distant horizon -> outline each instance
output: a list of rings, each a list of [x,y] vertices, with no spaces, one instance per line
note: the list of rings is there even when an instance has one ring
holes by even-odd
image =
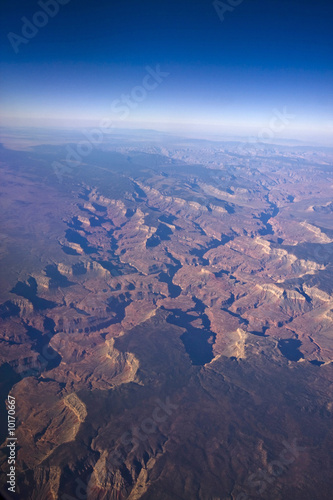
[[[103,131],[103,138],[101,145],[115,134],[122,135],[141,134],[164,135],[170,139],[204,141],[215,143],[225,143],[229,142],[240,143],[245,143],[249,146],[284,146],[324,148],[333,148],[330,136],[325,139],[320,136],[312,136],[308,138],[306,136],[280,137],[266,138],[260,138],[259,135],[251,134],[238,135],[230,133],[222,133],[194,132],[178,129],[174,130],[158,128],[132,126],[122,127],[116,125],[111,128]],[[56,132],[61,133],[65,133],[82,134],[82,141],[87,135],[95,130],[100,130],[97,123],[96,125],[74,126],[66,125],[60,126],[55,124],[46,126],[28,125],[12,125],[8,126],[4,125],[0,125],[0,143],[3,143],[3,139],[2,134],[7,133],[16,133],[31,131],[36,133],[35,140],[38,143],[38,133]],[[57,140],[57,137],[52,138]]]

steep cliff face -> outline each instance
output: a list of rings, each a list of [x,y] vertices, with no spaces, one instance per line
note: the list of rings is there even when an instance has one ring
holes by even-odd
[[[20,425],[17,430],[17,439],[24,443],[24,447],[19,450],[17,458],[20,463],[33,470],[52,454],[55,449],[63,444],[74,440],[81,424],[85,419],[87,414],[85,406],[74,392],[61,398],[61,385],[55,382],[46,383],[42,381],[38,382],[35,378],[29,377],[16,385],[12,393],[14,397],[25,401],[25,405],[18,409],[17,416]]]

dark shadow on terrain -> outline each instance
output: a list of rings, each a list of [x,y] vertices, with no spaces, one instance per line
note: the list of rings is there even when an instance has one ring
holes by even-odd
[[[71,286],[75,284],[75,283],[69,281],[66,276],[62,275],[59,271],[56,265],[49,265],[45,267],[46,276],[50,278],[51,278],[49,285],[50,288],[56,288],[61,287],[63,288]]]
[[[89,245],[87,238],[84,237],[75,231],[69,228],[66,232],[65,236],[68,242],[73,243],[80,245],[86,255],[89,255],[93,253],[97,253],[98,249]]]
[[[266,201],[270,204],[271,208],[271,210],[267,212],[263,212],[261,213],[259,218],[264,225],[266,227],[258,231],[259,234],[263,236],[269,235],[273,235],[274,233],[272,226],[268,221],[272,218],[276,217],[279,213],[279,209],[275,203],[269,202],[268,197],[266,197]]]
[[[50,340],[56,333],[54,329],[55,325],[54,321],[50,318],[46,317],[43,324],[44,328],[44,332],[34,328],[27,324],[24,324],[27,334],[33,342],[31,349],[40,354],[40,372],[44,371],[48,371],[59,366],[62,358],[49,344]]]
[[[56,307],[58,305],[54,302],[52,302],[37,296],[37,283],[34,277],[30,277],[28,280],[28,284],[23,282],[18,282],[15,286],[10,292],[13,293],[24,298],[28,299],[32,304],[35,310],[44,310]]]
[[[168,272],[161,272],[159,275],[159,281],[166,283],[168,285],[168,289],[169,295],[171,298],[175,298],[179,296],[181,292],[181,287],[173,283],[173,277],[182,266],[181,267],[181,262],[175,258],[165,249],[167,255],[175,264],[174,266],[170,265],[167,265],[168,269]]]
[[[299,350],[299,346],[300,348],[302,344],[300,340],[294,339],[287,339],[285,340],[280,340],[278,344],[278,347],[281,352],[288,360],[293,361],[299,361],[299,360],[304,358],[304,356]]]
[[[196,304],[194,310],[200,313],[199,317],[203,323],[203,328],[197,328],[190,324],[198,317],[196,315],[192,315],[179,309],[173,309],[172,314],[167,317],[167,322],[186,329],[186,331],[180,337],[189,356],[193,365],[197,365],[202,366],[209,362],[214,358],[213,351],[213,345],[217,336],[210,330],[210,322],[207,316],[204,312],[206,306],[198,299],[192,296],[192,298]]]
[[[207,245],[198,249],[191,249],[190,254],[195,256],[198,257],[198,261],[200,265],[207,266],[209,265],[209,260],[203,257],[205,253],[212,249],[217,248],[224,245],[233,239],[233,236],[229,236],[222,234],[221,236],[221,240],[215,239],[211,240]]]
[[[162,223],[160,223],[155,233],[147,240],[146,244],[146,248],[155,247],[159,245],[162,241],[165,241],[170,240],[170,235],[172,235],[173,234],[171,229],[166,225]]]

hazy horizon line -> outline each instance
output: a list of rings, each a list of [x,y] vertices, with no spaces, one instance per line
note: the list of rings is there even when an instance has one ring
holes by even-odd
[[[175,140],[185,140],[202,141],[214,143],[226,143],[231,142],[245,144],[248,146],[291,146],[316,147],[332,149],[331,142],[327,141],[318,141],[318,138],[310,140],[301,139],[298,137],[278,137],[271,139],[263,140],[253,135],[243,135],[227,134],[223,133],[219,134],[213,134],[202,132],[185,132],[181,133],[178,131],[163,130],[147,127],[126,127],[112,126],[112,130],[103,131],[103,142],[115,134],[119,135],[146,134],[161,136],[165,136]],[[76,126],[64,126],[55,125],[51,126],[23,125],[0,125],[0,135],[4,132],[11,133],[33,131],[40,133],[75,133],[82,134],[84,138],[84,132],[90,132],[98,129],[98,127]],[[2,137],[0,141],[3,145]]]

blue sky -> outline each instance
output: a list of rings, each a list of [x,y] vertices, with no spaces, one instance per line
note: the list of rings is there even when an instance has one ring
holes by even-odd
[[[67,127],[97,125],[103,117],[122,127],[146,127],[175,132],[234,136],[255,135],[261,130],[268,127],[276,110],[286,110],[294,118],[274,132],[274,136],[328,142],[333,132],[332,104],[333,84],[332,58],[333,40],[332,29],[333,11],[332,2],[321,0],[316,2],[276,0],[229,0],[234,7],[226,6],[223,23],[211,1],[118,1],[60,0],[64,5],[52,5],[58,12],[53,16],[35,14],[43,9],[37,1],[13,0],[10,5],[2,6],[1,32],[2,38],[0,87],[3,111],[2,125],[62,126]],[[30,39],[22,36],[23,18],[43,24]],[[158,64],[162,73],[169,73],[154,87],[152,79],[147,80],[147,67],[155,69]],[[129,113],[120,112],[120,103],[124,106],[124,96],[137,96],[127,105]],[[149,90],[139,93],[144,80],[150,82]]]

